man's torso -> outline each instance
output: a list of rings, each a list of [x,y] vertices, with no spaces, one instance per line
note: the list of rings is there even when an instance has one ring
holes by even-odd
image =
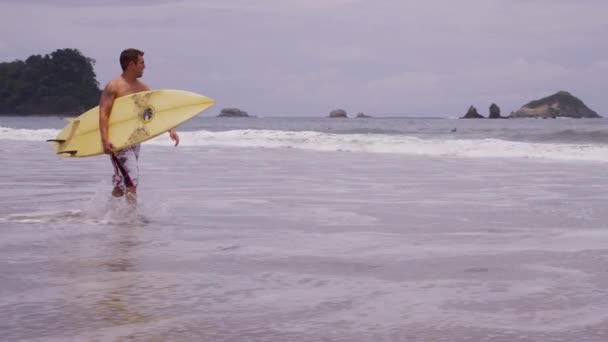
[[[135,93],[143,91],[150,90],[144,83],[137,80],[134,82],[128,82],[120,76],[119,76],[115,78],[109,83],[111,84],[116,98],[126,96]]]
[[[115,98],[117,98],[125,96],[139,92],[149,90],[149,89],[144,83],[137,80],[134,82],[128,82],[121,76],[119,76],[110,81],[111,88],[115,95]],[[137,155],[139,154],[139,145],[135,145],[122,150],[118,153],[124,153],[136,149]]]

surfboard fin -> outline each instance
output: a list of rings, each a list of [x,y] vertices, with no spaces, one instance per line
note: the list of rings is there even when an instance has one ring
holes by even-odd
[[[50,142],[63,143],[67,140],[63,139],[49,139],[47,140],[46,141],[46,142]]]
[[[59,152],[56,154],[70,154],[72,156],[78,152],[77,150],[68,150],[70,151],[65,151]]]

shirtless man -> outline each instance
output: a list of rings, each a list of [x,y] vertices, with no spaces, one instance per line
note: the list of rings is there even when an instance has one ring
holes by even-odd
[[[139,92],[149,90],[148,86],[139,80],[143,75],[145,67],[144,57],[144,52],[136,49],[125,49],[120,56],[120,63],[123,73],[110,81],[102,92],[99,105],[100,109],[99,123],[102,145],[105,153],[111,155],[114,172],[112,179],[114,187],[112,193],[113,196],[120,197],[126,193],[128,200],[134,201],[136,197],[136,192],[138,181],[138,167],[137,163],[140,149],[140,145],[131,146],[120,151],[115,151],[113,146],[108,137],[108,124],[114,102],[117,98]],[[179,136],[173,128],[169,133],[171,138],[175,143],[176,147],[179,143]]]

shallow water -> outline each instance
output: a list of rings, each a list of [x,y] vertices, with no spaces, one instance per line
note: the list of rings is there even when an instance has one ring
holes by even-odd
[[[106,157],[75,159],[57,157],[42,143],[4,140],[0,151],[5,158],[0,169],[0,329],[4,340],[13,341],[193,341],[608,341],[608,298],[606,294],[608,250],[606,164],[505,158],[444,158],[384,154],[257,148],[143,146],[139,198],[135,209],[109,196],[111,166]]]

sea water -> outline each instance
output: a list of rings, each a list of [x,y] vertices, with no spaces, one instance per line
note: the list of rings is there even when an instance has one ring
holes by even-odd
[[[608,120],[463,120],[432,118],[381,118],[359,119],[302,118],[212,118],[201,116],[180,127],[180,147],[173,147],[167,135],[142,144],[137,205],[110,196],[112,167],[108,156],[77,159],[55,156],[50,140],[67,123],[59,117],[0,117],[0,339],[8,341],[545,341],[608,341],[608,299],[606,295],[608,251],[608,184]]]

